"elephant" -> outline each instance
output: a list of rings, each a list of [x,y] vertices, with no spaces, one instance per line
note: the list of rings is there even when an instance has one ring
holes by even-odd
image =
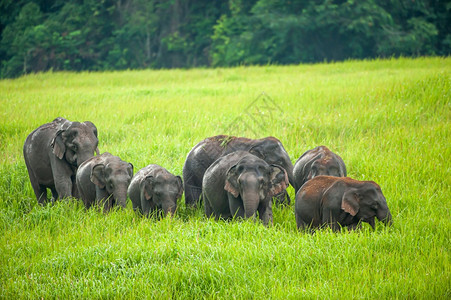
[[[315,148],[307,151],[294,163],[293,175],[295,184],[294,187],[296,193],[301,188],[304,183],[313,178],[320,175],[324,175],[340,177],[346,177],[347,173],[345,164],[341,157],[331,151],[325,146],[319,146]]]
[[[272,197],[282,192],[289,184],[287,171],[279,165],[271,164],[246,151],[236,151],[217,159],[206,171],[203,179],[202,190],[202,196],[204,203],[205,214],[209,217],[213,215],[217,218],[229,219],[235,216],[245,218],[254,217],[258,211],[259,217],[265,225],[272,222]]]
[[[298,229],[310,229],[317,228],[328,223],[334,231],[339,231],[343,225],[351,229],[355,229],[360,226],[360,222],[368,222],[374,230],[375,224],[375,217],[386,224],[392,224],[392,217],[385,198],[379,185],[372,181],[360,181],[347,177],[337,177],[320,175],[306,182],[296,194],[295,203],[295,216]]]
[[[29,134],[24,142],[23,153],[25,162],[33,190],[37,199],[38,203],[43,205],[48,202],[47,189],[50,189],[52,193],[52,201],[69,197],[77,197],[78,194],[75,182],[75,175],[78,167],[85,161],[94,156],[94,153],[99,154],[98,146],[97,129],[95,125],[89,121],[81,122],[72,122],[60,117],[58,117],[51,122],[40,126]]]
[[[276,164],[284,168],[287,172],[290,182],[293,186],[294,181],[292,175],[293,169],[293,165],[288,154],[279,140],[274,137],[268,137],[260,139],[252,139],[241,137],[223,135],[219,135],[204,139],[192,148],[187,157],[183,167],[183,176],[185,195],[185,203],[189,206],[197,206],[198,200],[202,193],[202,182],[206,169],[220,157],[236,151],[246,151],[264,160],[269,164]],[[285,190],[282,195],[278,195],[282,202],[286,195],[288,205],[291,201]]]
[[[133,176],[133,165],[120,159],[120,158],[109,153],[105,152],[100,155],[90,158],[80,165],[76,175],[76,181],[80,195],[87,210],[95,203],[103,205],[104,212],[108,212],[114,205],[118,205],[125,209],[127,198],[127,190]]]
[[[134,210],[142,213],[147,217],[151,211],[163,211],[165,215],[169,214],[171,215],[175,213],[177,206],[177,200],[180,199],[183,193],[183,185],[181,177],[172,174],[164,168],[155,164],[150,164],[137,172],[133,178],[128,189],[128,194],[132,202]]]

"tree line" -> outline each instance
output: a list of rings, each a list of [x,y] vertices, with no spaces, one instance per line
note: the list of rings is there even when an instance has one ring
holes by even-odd
[[[0,44],[1,78],[14,77],[32,72],[66,70],[74,71],[91,70],[112,70],[158,68],[178,68],[273,64],[291,64],[398,56],[451,55],[451,5],[449,1],[425,0],[170,0],[2,0],[0,4]]]

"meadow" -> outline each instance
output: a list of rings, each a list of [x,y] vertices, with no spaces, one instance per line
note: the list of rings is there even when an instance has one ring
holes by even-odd
[[[285,66],[238,67],[225,69],[157,70],[90,73],[42,73],[0,82],[0,298],[63,298],[230,299],[319,299],[392,298],[451,299],[450,239],[451,235],[451,58],[396,59]],[[393,216],[393,225],[389,228],[378,222],[374,231],[366,223],[360,231],[336,233],[326,229],[310,234],[298,231],[295,224],[293,187],[288,190],[293,201],[291,205],[274,207],[274,224],[268,227],[250,220],[217,221],[204,217],[202,208],[186,208],[182,197],[175,217],[160,220],[141,218],[132,211],[130,202],[125,210],[117,209],[106,215],[96,210],[86,211],[79,201],[70,198],[45,207],[38,205],[30,184],[22,153],[24,140],[33,129],[59,116],[75,121],[91,120],[98,127],[100,152],[108,151],[134,164],[135,172],[150,163],[160,164],[175,174],[181,175],[184,161],[189,150],[205,137],[226,134],[255,138],[273,136],[280,139],[294,163],[305,151],[319,145],[325,145],[341,156],[346,163],[349,177],[377,182],[381,187]]]

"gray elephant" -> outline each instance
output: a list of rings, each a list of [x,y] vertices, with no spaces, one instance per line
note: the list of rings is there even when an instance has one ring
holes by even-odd
[[[208,217],[214,215],[216,219],[220,218],[228,219],[234,216],[245,218],[253,217],[258,212],[260,218],[266,226],[272,219],[272,197],[280,193],[285,190],[289,183],[288,176],[286,170],[280,166],[274,164],[270,165],[265,161],[246,151],[236,151],[218,159],[208,168],[203,179],[203,188],[202,195],[204,203],[205,212]]]
[[[73,196],[77,198],[77,191],[75,183],[75,176],[77,168],[86,160],[94,156],[95,151],[98,155],[98,148],[97,127],[91,122],[87,121],[82,123],[69,121],[60,117],[52,121],[37,128],[27,136],[23,149],[23,153],[32,187],[39,203],[44,204],[48,201],[47,194],[47,187],[52,191],[52,201]]]
[[[328,224],[336,231],[340,230],[341,226],[346,226],[352,230],[359,226],[360,222],[368,222],[374,229],[375,225],[374,217],[390,225],[392,221],[392,217],[383,194],[379,185],[372,181],[360,181],[345,177],[318,176],[305,183],[296,195],[295,206],[295,216],[298,229],[317,228],[323,225]]]
[[[134,210],[142,213],[147,216],[153,211],[163,211],[165,215],[175,213],[177,206],[177,200],[180,199],[183,193],[183,184],[180,176],[175,176],[161,166],[154,164],[150,164],[137,172],[133,178],[128,189],[128,194],[132,202]]]
[[[76,182],[82,199],[87,209],[91,207],[95,202],[103,206],[104,212],[108,212],[115,204],[125,208],[127,199],[127,190],[133,176],[133,165],[120,159],[120,158],[109,153],[105,152],[100,155],[91,158],[80,165],[76,175]]]
[[[324,175],[340,177],[346,177],[347,173],[345,164],[341,157],[331,151],[325,146],[319,146],[315,148],[307,151],[294,163],[293,175],[295,184],[294,186],[296,193],[301,188],[304,183],[313,178],[320,175]]]
[[[222,135],[207,138],[200,142],[188,153],[187,158],[183,167],[183,175],[185,194],[185,204],[192,206],[196,206],[202,191],[202,182],[206,169],[220,157],[236,151],[246,151],[264,160],[269,164],[276,164],[285,169],[288,175],[290,183],[293,185],[294,181],[292,177],[293,165],[288,154],[279,140],[273,137],[268,137],[260,139],[250,139],[242,137],[238,137]],[[286,194],[288,205],[291,199],[285,191],[277,197],[283,202]]]

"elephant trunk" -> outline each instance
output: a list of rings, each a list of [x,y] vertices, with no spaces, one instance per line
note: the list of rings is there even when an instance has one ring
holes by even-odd
[[[241,195],[243,202],[245,214],[245,218],[250,218],[254,216],[255,216],[257,210],[260,202],[260,193],[257,191],[246,191]]]
[[[289,164],[286,170],[288,177],[289,182],[293,188],[297,187],[295,185],[294,175],[293,170],[294,172],[294,167],[291,163],[290,166]]]
[[[124,208],[126,207],[127,197],[127,188],[125,185],[124,187],[120,186],[122,187],[117,187],[113,193],[113,195],[117,206],[118,205]]]
[[[385,225],[392,225],[392,216],[390,212],[387,207],[387,209],[386,211],[378,212],[377,216],[378,220],[382,221]]]
[[[166,216],[168,215],[172,217],[173,216],[175,212],[177,207],[177,203],[172,199],[168,197],[169,198],[163,199],[162,204],[162,208],[165,215]]]
[[[79,166],[85,161],[94,156],[94,153],[91,151],[84,151],[82,152],[78,151],[75,157],[77,167]]]

